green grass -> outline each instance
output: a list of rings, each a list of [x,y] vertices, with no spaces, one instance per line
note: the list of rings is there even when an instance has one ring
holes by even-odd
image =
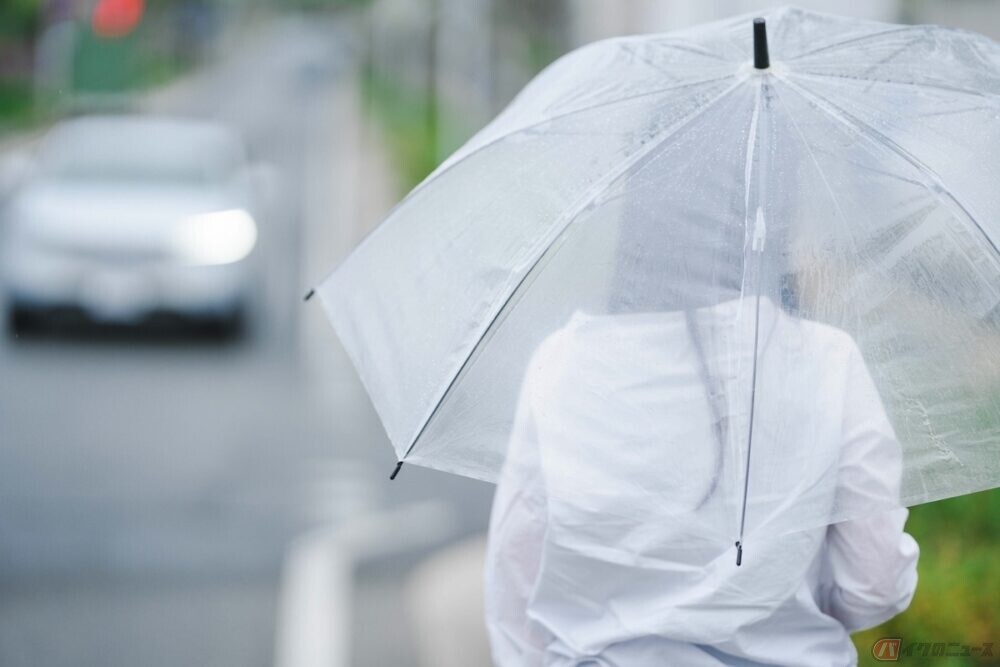
[[[880,637],[901,637],[903,646],[910,642],[956,642],[972,645],[994,642],[994,658],[900,657],[902,664],[945,666],[972,665],[1000,665],[1000,489],[913,507],[906,527],[920,545],[919,582],[915,598],[907,611],[879,627],[853,636],[862,665],[881,665],[871,656],[871,646]]]

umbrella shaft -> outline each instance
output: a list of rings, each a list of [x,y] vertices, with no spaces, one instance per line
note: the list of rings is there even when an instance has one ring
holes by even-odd
[[[757,285],[755,304],[754,337],[752,369],[751,374],[751,390],[747,445],[741,512],[738,541],[736,542],[737,550],[737,565],[740,565],[742,558],[742,543],[744,535],[749,481],[750,469],[750,461],[753,438],[757,373],[760,321],[760,276],[763,260],[763,252],[758,254]]]

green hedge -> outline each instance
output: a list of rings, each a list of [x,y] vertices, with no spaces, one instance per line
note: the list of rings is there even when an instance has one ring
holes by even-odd
[[[956,642],[973,646],[994,641],[993,658],[925,657],[900,657],[901,664],[941,666],[976,665],[1000,665],[1000,489],[913,507],[906,527],[920,545],[919,582],[915,598],[907,611],[879,627],[853,636],[862,665],[882,665],[871,656],[872,644],[881,637],[900,637],[904,646],[910,642]]]

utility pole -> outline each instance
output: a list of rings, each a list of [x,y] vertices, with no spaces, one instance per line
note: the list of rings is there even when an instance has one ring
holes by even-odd
[[[426,116],[425,121],[436,163],[438,156],[438,107],[437,74],[437,45],[439,21],[439,0],[428,0],[428,21],[427,40],[425,96],[426,100]]]

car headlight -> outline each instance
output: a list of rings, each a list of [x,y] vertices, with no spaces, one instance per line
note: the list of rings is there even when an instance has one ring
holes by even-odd
[[[255,246],[257,238],[257,229],[253,218],[243,209],[230,209],[192,216],[181,220],[176,230],[175,240],[175,249],[183,261],[193,264],[204,265],[213,265],[233,263],[241,260],[248,256]]]

